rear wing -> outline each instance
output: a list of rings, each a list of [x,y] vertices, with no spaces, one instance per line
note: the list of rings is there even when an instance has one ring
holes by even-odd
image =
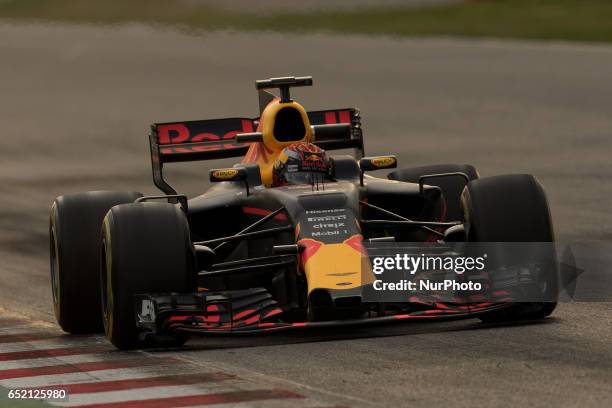
[[[151,158],[154,183],[160,190],[169,195],[178,194],[163,178],[163,163],[184,162],[219,159],[244,156],[247,152],[250,145],[246,143],[237,143],[236,134],[255,132],[260,118],[225,118],[206,120],[177,122],[157,123],[151,126],[150,140]],[[315,144],[326,150],[335,150],[353,148],[358,159],[365,155],[359,110],[353,108],[307,112],[311,125],[336,124],[350,124],[351,130],[348,137],[340,139],[315,140]]]

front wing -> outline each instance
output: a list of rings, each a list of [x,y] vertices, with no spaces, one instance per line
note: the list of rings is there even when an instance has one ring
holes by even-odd
[[[357,319],[308,322],[286,322],[282,320],[283,311],[265,288],[254,289],[210,293],[182,294],[139,295],[136,298],[136,324],[148,333],[158,335],[175,334],[179,333],[207,335],[212,334],[249,334],[298,329],[366,325],[415,320],[447,320],[471,318],[493,311],[509,307],[513,303],[500,303],[484,302],[461,305],[452,305],[445,303],[436,303],[433,308],[409,313],[370,317]]]

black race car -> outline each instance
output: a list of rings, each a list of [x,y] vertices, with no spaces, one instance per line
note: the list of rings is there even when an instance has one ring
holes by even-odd
[[[387,178],[374,178],[364,172],[396,168],[396,156],[365,157],[360,111],[352,108],[308,112],[290,97],[290,87],[313,85],[311,77],[287,77],[256,81],[260,99],[259,118],[232,118],[153,124],[149,138],[154,182],[164,195],[146,197],[136,192],[95,191],[57,197],[52,207],[50,221],[51,284],[56,317],[63,330],[72,333],[103,331],[117,348],[139,347],[150,341],[180,344],[193,334],[250,333],[332,325],[348,325],[408,320],[478,317],[487,320],[542,318],[554,311],[555,301],[518,303],[509,298],[458,303],[407,298],[402,302],[372,302],[363,300],[363,289],[372,283],[371,270],[367,267],[367,243],[386,242],[554,242],[547,201],[543,189],[533,176],[520,174],[480,178],[472,165],[436,165],[392,171]],[[300,184],[272,186],[273,165],[285,147],[298,142],[309,142],[327,151],[353,149],[356,154],[329,156],[330,172],[323,178]],[[210,170],[211,189],[192,200],[176,192],[163,178],[163,166],[168,163],[226,158],[244,157],[235,167]],[[279,98],[266,91],[278,87]]]

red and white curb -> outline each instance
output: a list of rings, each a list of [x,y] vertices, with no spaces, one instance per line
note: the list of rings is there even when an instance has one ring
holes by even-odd
[[[320,408],[337,406],[318,397],[306,396],[299,392],[278,388],[252,378],[244,378],[205,363],[195,363],[159,353],[155,355],[140,351],[124,352],[116,350],[102,336],[68,336],[56,329],[33,326],[22,320],[0,318],[0,386],[9,389],[64,389],[68,395],[68,401],[50,401],[52,405],[69,407],[112,408],[136,407],[142,408],[199,407],[273,407]]]

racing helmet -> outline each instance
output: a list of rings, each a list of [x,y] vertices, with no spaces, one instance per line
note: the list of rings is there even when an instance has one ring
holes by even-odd
[[[305,142],[299,142],[290,145],[283,149],[278,158],[275,162],[272,171],[273,175],[272,186],[277,186],[301,184],[309,184],[323,181],[329,173],[329,164],[324,150],[314,144]]]

